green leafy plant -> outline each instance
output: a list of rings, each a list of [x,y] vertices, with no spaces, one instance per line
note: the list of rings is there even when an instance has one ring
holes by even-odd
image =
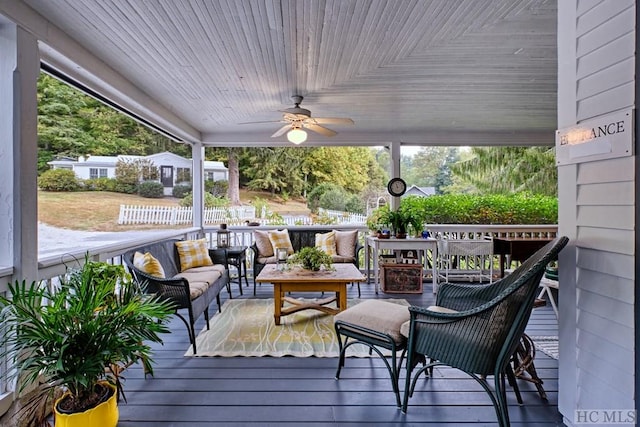
[[[204,193],[204,202],[205,208],[210,208],[229,207],[229,200],[225,197],[216,197],[209,193]],[[189,193],[179,202],[180,206],[187,207],[193,207],[193,197],[192,193]]]
[[[406,234],[411,226],[416,234],[421,231],[424,223],[422,211],[418,207],[411,204],[404,198],[397,210],[391,210],[389,206],[385,206],[378,209],[379,216],[378,221],[383,225],[389,226],[396,236]]]
[[[163,185],[159,182],[155,181],[146,181],[139,184],[138,189],[138,193],[141,197],[150,198],[162,198],[164,195],[164,189]]]
[[[58,192],[75,191],[79,189],[79,182],[74,172],[70,170],[62,169],[54,169],[44,172],[38,179],[38,186],[45,191],[56,191]]]
[[[366,224],[369,230],[373,231],[377,231],[381,229],[385,224],[384,214],[386,214],[382,208],[376,208],[369,214],[366,220]]]
[[[434,224],[558,224],[558,202],[557,197],[538,195],[527,193],[518,193],[509,195],[468,195],[464,194],[448,195],[441,195],[419,198],[414,203],[423,214],[425,223]],[[405,199],[409,199],[415,196],[410,196]]]
[[[191,185],[183,184],[178,184],[173,187],[172,194],[173,197],[181,199],[185,197],[187,194],[192,192],[192,187]]]
[[[84,180],[84,189],[88,191],[105,191],[114,192],[116,188],[117,183],[115,179],[102,177],[104,178],[100,178],[90,179]]]
[[[15,368],[6,375],[19,378],[19,391],[34,385],[38,387],[24,408],[23,419],[37,419],[42,416],[36,413],[43,400],[50,398],[54,390],[60,387],[69,392],[69,396],[60,402],[70,412],[85,411],[100,402],[101,381],[106,380],[115,386],[122,394],[121,373],[127,366],[140,360],[148,373],[153,373],[151,348],[146,342],[162,342],[160,334],[170,332],[166,324],[174,311],[170,303],[142,291],[124,270],[123,266],[91,261],[87,256],[81,269],[70,270],[55,289],[34,282],[29,285],[24,281],[9,285],[10,297],[0,296],[0,319],[3,331],[0,338],[1,356],[6,357]]]
[[[266,199],[259,197],[255,197],[251,202],[251,203],[254,207],[255,211],[255,217],[257,218],[261,218],[263,214],[267,214],[268,212],[268,203]]]
[[[308,270],[317,271],[323,266],[326,270],[333,270],[333,262],[331,256],[317,247],[304,247],[288,259],[288,264],[295,265],[299,265]]]

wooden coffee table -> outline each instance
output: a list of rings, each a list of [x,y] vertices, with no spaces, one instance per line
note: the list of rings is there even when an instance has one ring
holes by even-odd
[[[347,308],[347,293],[346,284],[353,282],[361,282],[365,281],[364,275],[351,263],[333,264],[335,270],[331,271],[324,270],[316,271],[306,270],[298,267],[285,271],[279,271],[274,263],[265,266],[255,280],[259,283],[272,283],[274,287],[274,317],[276,325],[280,325],[280,318],[302,310],[313,309],[331,314],[335,314]],[[335,296],[310,302],[297,300],[286,296],[286,292],[335,292]],[[337,309],[326,305],[333,302],[337,302]],[[285,301],[293,305],[289,307],[282,308]]]

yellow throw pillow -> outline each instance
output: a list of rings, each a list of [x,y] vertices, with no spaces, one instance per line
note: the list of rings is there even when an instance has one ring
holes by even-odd
[[[161,278],[165,278],[165,273],[163,268],[159,261],[154,257],[151,253],[147,252],[143,254],[140,252],[135,252],[133,260],[133,264],[136,268],[145,273],[155,277]]]
[[[274,250],[274,252],[276,248],[286,248],[289,255],[293,254],[294,250],[291,242],[289,237],[288,230],[284,229],[285,230],[276,230],[268,232],[269,239]]]
[[[336,232],[332,231],[327,233],[321,234],[315,234],[315,246],[317,247],[326,253],[331,256],[337,255],[336,248],[336,244],[335,233]]]
[[[207,242],[205,238],[197,240],[189,240],[177,242],[175,243],[179,254],[181,272],[191,268],[205,266],[211,266],[213,263],[208,252]]]

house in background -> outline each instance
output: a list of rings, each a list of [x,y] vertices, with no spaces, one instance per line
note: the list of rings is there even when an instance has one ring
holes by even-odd
[[[161,153],[145,156],[129,155],[107,156],[94,156],[80,157],[76,160],[66,158],[55,160],[47,163],[54,169],[64,169],[73,170],[79,179],[115,178],[115,172],[118,161],[130,162],[136,160],[145,160],[153,163],[158,169],[160,180],[164,187],[164,195],[170,195],[175,184],[190,183],[192,175],[192,160],[166,151]],[[228,180],[228,170],[221,161],[204,161],[204,178],[211,181]]]
[[[431,196],[436,194],[436,190],[435,187],[419,187],[415,185],[411,185],[407,190],[403,196],[404,197],[411,195],[426,197]]]

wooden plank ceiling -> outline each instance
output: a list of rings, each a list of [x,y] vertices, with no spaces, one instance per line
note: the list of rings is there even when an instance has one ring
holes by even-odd
[[[556,0],[110,0],[22,0],[26,4],[152,98],[199,131],[204,141],[212,145],[233,145],[288,144],[285,137],[269,138],[281,125],[282,109],[292,107],[291,95],[304,95],[303,105],[317,117],[351,117],[356,124],[327,126],[339,132],[336,137],[310,136],[309,144],[371,144],[394,141],[418,145],[553,145],[556,116],[557,57],[556,44]],[[240,124],[267,120],[275,123]]]

